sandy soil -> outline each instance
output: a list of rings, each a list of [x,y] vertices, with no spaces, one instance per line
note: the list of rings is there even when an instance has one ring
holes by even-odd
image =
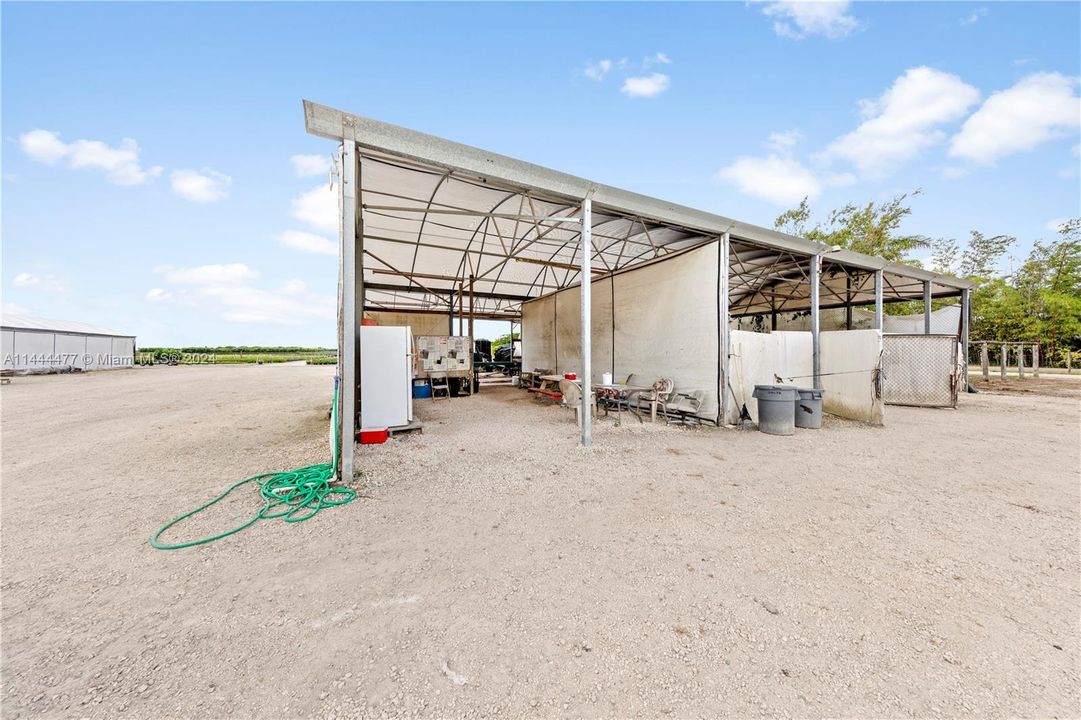
[[[177,717],[411,716],[660,717],[766,716],[1077,717],[1080,711],[1079,406],[1077,399],[988,393],[963,397],[958,411],[888,408],[887,429],[840,421],[784,439],[746,432],[599,422],[594,449],[578,449],[573,415],[505,387],[470,398],[418,402],[426,432],[364,451],[363,499],[294,526],[267,520],[230,539],[188,551],[156,552],[146,541],[153,529],[248,474],[324,460],[332,367],[161,367],[71,376],[20,378],[2,389],[2,716]],[[245,491],[186,534],[228,525],[256,506],[254,492]]]

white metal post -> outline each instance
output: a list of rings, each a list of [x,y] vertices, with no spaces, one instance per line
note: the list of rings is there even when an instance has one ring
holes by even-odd
[[[591,446],[591,423],[592,419],[591,390],[591,262],[592,247],[591,226],[591,197],[583,199],[580,239],[581,265],[581,341],[582,359],[580,411],[581,425],[581,444],[585,447]]]
[[[727,232],[722,235],[720,242],[718,266],[719,280],[719,320],[721,377],[722,383],[719,389],[720,416],[719,425],[724,426],[728,421],[730,374],[730,325],[729,284],[730,246],[730,236]],[[776,312],[772,317],[776,319]]]
[[[924,334],[928,335],[931,334],[932,293],[931,282],[928,280],[923,282],[924,325]]]
[[[964,288],[961,292],[962,307],[961,310],[962,314],[961,323],[961,341],[963,361],[962,365],[963,375],[963,390],[968,393],[969,385],[969,343],[971,306],[970,299],[970,291]]]
[[[883,270],[876,270],[874,277],[874,301],[875,305],[874,316],[874,328],[883,331]]]
[[[817,254],[811,257],[810,288],[811,316],[812,351],[812,363],[813,385],[814,389],[821,389],[821,357],[820,334],[820,273],[822,261],[822,254]]]
[[[342,479],[352,480],[355,469],[354,459],[357,422],[359,407],[360,359],[360,340],[358,312],[362,312],[362,304],[358,306],[357,300],[362,294],[363,274],[357,270],[362,254],[357,247],[358,201],[356,143],[348,139],[343,142],[340,193],[341,225],[342,299],[341,317],[342,325],[342,378],[340,390],[341,442],[339,475]]]

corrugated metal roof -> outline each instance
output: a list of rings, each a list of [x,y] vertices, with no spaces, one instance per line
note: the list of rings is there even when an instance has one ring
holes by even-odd
[[[119,337],[136,337],[131,334],[85,323],[70,321],[49,319],[18,314],[4,313],[0,317],[0,327],[7,329],[19,329],[80,334],[86,334]]]

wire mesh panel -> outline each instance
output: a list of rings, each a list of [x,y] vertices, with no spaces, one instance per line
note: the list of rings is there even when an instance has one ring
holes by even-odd
[[[954,335],[924,335],[891,334],[883,336],[882,385],[883,399],[886,404],[931,407],[956,407],[960,374],[958,337]]]

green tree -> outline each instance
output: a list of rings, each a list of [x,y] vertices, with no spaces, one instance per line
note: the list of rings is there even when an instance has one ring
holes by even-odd
[[[511,338],[510,334],[505,334],[500,336],[499,336],[492,341],[492,348],[493,358],[495,352],[498,348],[508,344],[511,342]],[[513,335],[513,340],[520,340],[521,336],[517,331]]]
[[[1044,350],[1044,356],[1050,360],[1060,361],[1066,350],[1076,351],[1081,348],[1081,217],[1065,222],[1060,228],[1059,237],[1050,243],[1036,242],[1026,261],[1014,275],[1013,282],[1019,308],[1025,319],[1025,335],[1019,339],[1040,342]]]
[[[779,215],[773,224],[776,229],[828,245],[879,256],[891,261],[919,264],[907,256],[912,250],[930,247],[931,241],[925,236],[900,233],[901,224],[913,211],[908,204],[909,198],[921,194],[920,189],[910,193],[904,193],[882,203],[869,202],[863,205],[848,204],[841,208],[830,212],[825,223],[819,223],[810,228],[811,213],[807,197],[798,206]]]

